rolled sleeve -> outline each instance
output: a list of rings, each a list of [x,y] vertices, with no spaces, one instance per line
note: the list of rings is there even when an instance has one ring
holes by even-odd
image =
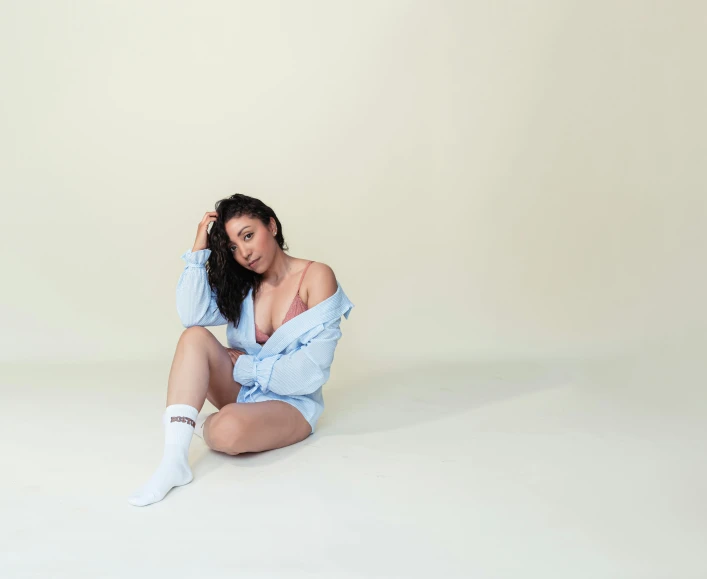
[[[185,262],[186,266],[193,267],[204,267],[209,258],[212,250],[207,248],[202,250],[194,251],[188,250],[180,256]]]
[[[240,355],[237,360],[234,366],[233,375],[235,381],[239,382],[243,386],[250,387],[257,385],[264,392],[268,392],[268,387],[275,362],[281,358],[282,354],[278,354],[259,360],[251,355]]]
[[[256,376],[256,361],[254,356],[252,355],[241,354],[236,361],[233,370],[233,379],[245,387],[251,387],[254,385]]]

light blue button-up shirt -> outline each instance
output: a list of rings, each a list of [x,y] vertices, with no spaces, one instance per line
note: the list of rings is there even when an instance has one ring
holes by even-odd
[[[227,338],[229,347],[247,352],[238,358],[233,370],[233,379],[242,385],[237,402],[252,402],[266,400],[281,400],[296,406],[311,424],[313,433],[317,421],[324,407],[322,388],[329,378],[337,344],[342,334],[340,328],[341,314],[347,319],[353,306],[338,281],[336,293],[282,324],[263,345],[256,343],[252,287],[242,304],[240,321],[237,327],[223,316],[217,307],[215,290],[210,287],[205,264],[212,250],[205,249],[194,252],[188,250],[180,257],[187,262],[177,284],[177,311],[184,327],[227,325]]]

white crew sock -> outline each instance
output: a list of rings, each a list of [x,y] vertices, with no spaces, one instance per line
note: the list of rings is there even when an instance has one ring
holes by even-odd
[[[204,428],[204,424],[206,420],[211,414],[200,414],[196,420],[196,424],[194,434],[203,439],[204,439],[203,432]]]
[[[195,407],[184,404],[174,404],[167,407],[162,415],[162,419],[165,429],[165,446],[161,463],[151,478],[128,498],[129,503],[136,506],[145,506],[162,500],[173,487],[187,484],[192,481],[193,475],[188,463],[188,451],[194,430],[193,421],[198,417],[198,411]]]

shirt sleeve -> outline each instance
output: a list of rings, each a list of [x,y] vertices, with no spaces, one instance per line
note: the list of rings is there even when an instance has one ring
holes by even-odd
[[[270,391],[282,395],[305,395],[315,392],[329,380],[331,366],[338,341],[342,334],[340,328],[340,317],[322,325],[322,330],[317,333],[307,342],[292,352],[285,354],[278,354],[259,360],[253,355],[239,355],[233,370],[233,379],[245,387],[251,387],[257,383],[264,393]]]
[[[209,248],[193,252],[189,250],[180,256],[186,263],[177,285],[176,292],[176,299],[177,311],[183,327],[200,326],[212,326],[228,324],[228,320],[222,315],[217,305],[215,290],[212,289],[208,281],[208,273],[205,266],[211,252]]]

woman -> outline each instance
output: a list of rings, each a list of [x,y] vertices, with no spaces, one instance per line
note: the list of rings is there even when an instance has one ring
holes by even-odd
[[[328,379],[335,349],[341,334],[339,327],[341,314],[347,318],[354,304],[349,301],[330,267],[322,263],[288,256],[281,224],[272,209],[257,199],[237,193],[216,203],[216,211],[206,213],[198,227],[194,247],[180,256],[187,262],[177,285],[177,311],[186,329],[179,339],[168,379],[167,406],[163,414],[165,445],[162,461],[153,476],[127,499],[132,505],[143,506],[162,500],[173,487],[187,484],[194,478],[188,463],[188,450],[194,432],[212,449],[232,455],[268,450],[295,444],[312,434],[323,408],[322,387]],[[227,349],[204,326],[227,325]],[[198,415],[207,398],[219,411],[208,416]]]

